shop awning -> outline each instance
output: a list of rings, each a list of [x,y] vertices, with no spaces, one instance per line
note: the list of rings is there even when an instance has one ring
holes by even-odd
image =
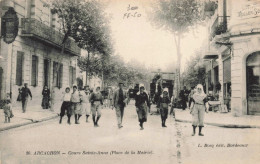
[[[218,54],[215,52],[206,52],[204,56],[203,55],[203,59],[206,59],[204,60],[209,59],[217,59],[218,58]]]

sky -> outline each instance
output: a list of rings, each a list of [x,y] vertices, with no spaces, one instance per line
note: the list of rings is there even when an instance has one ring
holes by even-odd
[[[151,23],[148,19],[146,10],[150,6],[149,1],[141,0],[111,0],[106,10],[112,17],[111,23],[112,37],[115,43],[114,45],[115,53],[123,57],[126,62],[134,60],[138,60],[139,62],[143,63],[148,67],[164,70],[167,66],[177,60],[176,50],[174,41],[173,36],[170,32],[157,29],[151,25]],[[183,55],[182,66],[181,70],[184,70],[188,59],[193,55],[195,51],[199,49],[205,41],[206,34],[207,32],[205,27],[199,27],[195,32],[187,33],[182,41],[181,47],[181,51]],[[128,10],[129,5],[135,8],[135,10]],[[127,18],[128,12],[136,17],[131,16]]]

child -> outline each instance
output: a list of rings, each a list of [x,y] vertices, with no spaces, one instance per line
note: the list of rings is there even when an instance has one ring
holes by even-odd
[[[166,120],[168,116],[168,107],[170,103],[171,102],[169,97],[168,94],[168,90],[169,89],[165,88],[164,87],[162,95],[160,96],[157,104],[157,108],[161,109],[160,110],[162,123],[162,127],[168,127],[165,124]]]
[[[72,114],[71,105],[70,99],[71,100],[70,88],[68,86],[65,90],[65,92],[63,98],[63,102],[61,108],[60,119],[59,123],[61,124],[62,122],[62,118],[65,114],[65,111],[67,111],[67,115],[68,119],[67,123],[71,125],[70,120]]]
[[[5,104],[3,108],[4,109],[5,119],[5,123],[8,123],[6,122],[10,123],[10,118],[12,118],[14,116],[12,112],[12,106],[10,98],[7,98],[7,100],[5,100]]]

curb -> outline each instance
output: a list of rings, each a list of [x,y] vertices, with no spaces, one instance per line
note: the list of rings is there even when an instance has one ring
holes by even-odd
[[[16,128],[27,125],[35,123],[37,123],[41,122],[46,121],[57,118],[58,116],[57,114],[56,116],[52,116],[44,118],[37,120],[30,120],[30,121],[19,124],[9,126],[9,127],[0,128],[0,132],[11,129]]]
[[[245,125],[229,124],[213,123],[208,122],[204,122],[204,124],[215,126],[227,128],[260,128],[260,126],[256,125]],[[179,122],[192,123],[192,121],[188,120],[179,119],[175,118],[175,121]]]

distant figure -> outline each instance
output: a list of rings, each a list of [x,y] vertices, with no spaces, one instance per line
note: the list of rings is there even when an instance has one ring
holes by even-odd
[[[113,101],[113,105],[115,108],[116,114],[118,125],[118,127],[119,129],[123,127],[122,124],[124,112],[124,109],[127,103],[127,94],[123,89],[123,83],[119,83],[119,89],[114,92]]]
[[[189,92],[186,88],[186,85],[185,87],[184,85],[183,90],[181,90],[179,95],[180,95],[181,100],[182,104],[182,108],[184,111],[187,107],[187,104]]]
[[[44,109],[48,109],[50,106],[49,102],[50,98],[50,89],[49,91],[48,86],[45,86],[43,90],[42,91],[43,98],[42,99],[42,108]]]
[[[30,89],[28,88],[28,84],[26,83],[24,83],[24,86],[21,90],[22,104],[22,109],[24,114],[26,111],[28,100],[30,95],[32,101],[32,95]]]
[[[208,112],[208,108],[209,108],[207,96],[204,92],[203,88],[204,87],[200,84],[197,85],[197,90],[193,96],[193,99],[191,107],[191,113],[193,117],[192,125],[193,127],[193,131],[192,136],[194,136],[196,132],[196,127],[199,126],[199,136],[204,136],[201,131],[202,131],[202,127],[204,127],[204,117],[205,111]]]
[[[114,107],[113,106],[113,96],[114,94],[112,89],[110,88],[108,93],[109,107],[110,108]]]
[[[159,98],[157,104],[157,108],[159,108],[161,115],[162,127],[168,127],[165,124],[166,120],[168,116],[168,107],[170,103],[171,102],[169,97],[168,90],[169,89],[165,88],[164,87],[162,95]]]
[[[3,107],[4,112],[5,116],[5,123],[10,123],[10,119],[14,116],[12,110],[12,106],[11,101],[9,96],[8,94],[7,98],[4,103],[5,103]]]
[[[63,102],[61,107],[60,118],[60,122],[59,120],[60,125],[62,123],[62,119],[66,112],[68,118],[67,123],[70,124],[71,124],[70,119],[72,114],[71,101],[70,103],[71,97],[70,89],[68,86],[65,90],[65,92],[63,96]]]
[[[192,86],[191,89],[189,96],[189,109],[191,105],[191,103],[193,100],[193,96],[196,90],[194,86]]]
[[[142,87],[141,85],[140,90],[136,95],[135,98],[135,104],[138,116],[138,117],[140,124],[139,124],[141,128],[139,129],[141,130],[145,129],[143,127],[143,123],[147,121],[147,107],[150,106],[147,93],[144,92],[145,89],[143,85]]]
[[[99,127],[98,122],[101,116],[101,105],[103,105],[103,97],[100,91],[100,87],[97,87],[96,90],[96,92],[93,92],[90,96],[91,109],[93,122],[94,123],[94,127]],[[96,116],[97,114],[97,118]]]

